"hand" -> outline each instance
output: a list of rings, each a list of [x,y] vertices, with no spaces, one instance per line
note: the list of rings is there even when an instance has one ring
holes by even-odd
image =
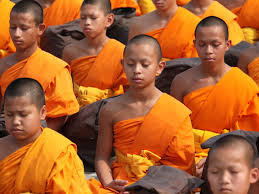
[[[200,160],[196,165],[196,176],[199,178],[203,177],[202,176],[204,165],[206,161],[207,158],[204,158]]]
[[[129,193],[124,190],[126,189],[124,189],[126,184],[128,184],[128,182],[129,181],[116,179],[112,181],[108,184],[104,186],[115,190],[120,191],[120,193],[125,194]]]

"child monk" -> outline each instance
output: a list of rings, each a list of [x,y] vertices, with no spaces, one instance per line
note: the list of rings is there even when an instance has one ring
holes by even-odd
[[[123,44],[114,39],[109,39],[106,35],[106,30],[113,22],[114,16],[111,12],[111,6],[110,1],[104,0],[85,0],[82,4],[81,10],[80,23],[82,30],[86,37],[78,43],[69,45],[63,50],[63,59],[68,62],[71,66],[74,83],[74,91],[81,107],[99,100],[123,93],[123,85],[127,85],[127,80],[122,67],[120,60],[122,59],[124,46]]]
[[[19,78],[11,83],[6,89],[4,97],[4,106],[6,127],[10,135],[0,139],[0,193],[8,193],[12,194],[17,193],[87,193],[91,193],[84,176],[84,168],[82,162],[78,156],[76,145],[66,138],[49,128],[42,128],[39,123],[46,118],[46,108],[43,88],[36,80],[29,78]]]
[[[259,172],[258,168],[255,168],[256,156],[257,156],[256,152],[254,148],[244,137],[232,135],[228,135],[218,140],[213,146],[210,150],[208,158],[208,169],[207,176],[210,187],[213,194],[226,194],[224,193],[233,194],[247,194],[251,183],[255,183],[259,178]]]
[[[130,40],[124,51],[123,66],[130,84],[130,87],[126,93],[118,97],[111,102],[104,106],[100,114],[100,125],[98,137],[96,157],[96,171],[99,179],[104,187],[108,187],[120,191],[124,191],[124,185],[132,183],[138,180],[144,176],[150,166],[157,165],[169,165],[191,173],[194,156],[194,146],[191,122],[189,116],[190,112],[185,106],[175,99],[168,95],[158,90],[155,86],[155,77],[161,73],[166,63],[161,61],[162,56],[160,46],[156,39],[146,35],[139,35]],[[112,147],[115,148],[116,158],[111,167],[110,162]]]
[[[163,58],[170,59],[182,58],[189,57],[197,57],[197,53],[193,44],[194,36],[194,31],[196,26],[200,20],[199,18],[184,8],[177,6],[176,0],[163,0],[159,1],[153,0],[156,10],[145,15],[138,17],[131,22],[129,33],[129,39],[130,39],[139,34],[146,34],[151,36],[157,39],[161,45]]]
[[[207,152],[200,148],[200,144],[209,138],[216,135],[239,129],[254,131],[259,131],[259,99],[258,97],[259,89],[255,82],[238,68],[228,66],[224,61],[224,54],[229,49],[231,42],[228,38],[228,29],[226,23],[221,19],[214,16],[210,16],[202,20],[198,25],[195,32],[195,45],[201,61],[200,65],[190,69],[176,76],[171,85],[171,95],[186,105],[192,111],[191,118],[194,130],[196,157],[196,163],[202,158],[207,156]]]
[[[227,23],[229,31],[229,40],[231,40],[233,45],[235,45],[244,40],[245,40],[243,32],[241,28],[237,22],[237,16],[234,14],[229,10],[215,0],[191,0],[191,1],[183,7],[187,9],[202,19],[209,16],[214,16],[218,17],[222,19]]]
[[[33,0],[19,1],[12,9],[10,17],[10,34],[16,48],[16,52],[9,56],[0,60],[0,80],[1,94],[3,95],[7,86],[14,80],[21,77],[29,77],[35,79],[40,82],[45,92],[46,97],[47,115],[46,119],[48,126],[55,130],[61,129],[68,115],[78,112],[79,108],[77,101],[73,92],[73,88],[72,81],[68,64],[50,54],[43,51],[39,48],[37,43],[38,39],[45,29],[45,25],[43,23],[43,11],[40,5]]]

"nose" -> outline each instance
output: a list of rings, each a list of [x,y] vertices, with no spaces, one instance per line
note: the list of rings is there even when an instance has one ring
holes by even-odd
[[[134,74],[139,74],[141,71],[141,65],[140,64],[136,64],[134,68]]]
[[[22,31],[20,28],[15,28],[14,31],[13,35],[14,33],[14,37],[19,38],[17,37],[21,37]]]
[[[220,183],[224,185],[230,183],[231,176],[230,175],[228,172],[222,172],[221,174]]]
[[[213,53],[213,47],[211,45],[207,45],[206,48],[206,54],[210,54]]]
[[[16,126],[21,124],[21,121],[19,116],[14,116],[13,119],[13,125]]]

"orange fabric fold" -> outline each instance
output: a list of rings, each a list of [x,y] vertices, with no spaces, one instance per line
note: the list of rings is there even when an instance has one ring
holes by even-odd
[[[129,7],[131,8],[135,8],[136,10],[136,14],[137,16],[141,15],[141,10],[138,4],[135,0],[111,0],[112,9],[121,8]]]
[[[177,4],[177,5],[182,6],[183,6],[190,2],[192,0],[176,0]]]
[[[27,77],[32,78],[38,81],[42,86],[45,92],[47,111],[47,116],[53,118],[73,114],[79,111],[79,106],[73,92],[73,88],[69,65],[60,59],[48,53],[43,51],[38,47],[37,50],[29,57],[23,60],[12,66],[3,73],[0,78],[1,92],[3,96],[6,89],[9,84],[14,80],[20,78]]]
[[[218,17],[222,19],[227,23],[229,31],[229,40],[231,40],[233,45],[235,45],[244,40],[245,40],[245,38],[243,32],[241,28],[237,22],[237,16],[234,14],[229,10],[222,5],[216,1],[213,1],[213,2],[203,15],[199,17],[201,17],[201,19],[205,18],[209,16],[214,16]]]
[[[58,25],[61,25],[72,21],[76,19],[80,18],[80,13],[81,5],[83,2],[83,0],[54,0],[54,1],[50,7],[44,9],[44,22],[48,28],[48,26]]]
[[[259,87],[259,57],[255,59],[248,65],[248,74],[257,84]]]
[[[0,11],[1,15],[0,20],[1,25],[0,36],[0,59],[3,58],[12,53],[15,52],[15,47],[11,39],[9,32],[9,22],[10,14],[11,10],[14,5],[14,3],[9,0],[1,0],[0,3]]]
[[[129,154],[140,155],[144,151],[162,158],[159,161],[160,164],[169,165],[186,171],[191,173],[191,170],[194,157],[194,140],[191,123],[189,116],[190,112],[185,106],[175,99],[166,94],[162,94],[162,95],[147,115],[143,117],[120,121],[115,124],[114,127],[113,145],[116,150],[125,155]],[[113,176],[114,179],[120,179],[127,180],[131,183],[137,179],[130,178],[127,172],[125,163],[121,163],[118,161],[114,161],[112,166]],[[156,135],[149,135],[154,134]]]
[[[157,39],[161,45],[163,58],[174,59],[179,58],[198,57],[197,53],[193,43],[194,37],[194,33],[196,26],[199,22],[200,18],[182,7],[178,7],[178,9],[176,13],[169,22],[165,28],[157,29],[153,31],[146,33],[146,34],[151,36]]]

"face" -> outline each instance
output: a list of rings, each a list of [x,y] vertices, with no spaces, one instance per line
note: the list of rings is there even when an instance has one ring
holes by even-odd
[[[33,142],[41,133],[40,125],[40,121],[45,119],[46,113],[46,109],[44,105],[41,110],[37,110],[39,109],[35,105],[31,103],[31,98],[27,95],[24,96],[18,97],[7,97],[4,104],[5,116],[6,127],[8,131],[17,141],[24,142]]]
[[[233,147],[225,148],[219,148],[210,155],[208,171],[208,180],[213,194],[247,194],[250,184],[256,182],[258,175],[258,169],[253,169],[249,168],[248,163],[246,160],[245,148],[244,150],[241,146],[235,149]]]
[[[17,51],[22,50],[24,50],[31,47],[35,45],[37,45],[38,37],[42,35],[45,29],[45,25],[41,24],[37,26],[34,19],[34,15],[30,12],[26,13],[22,13],[12,12],[10,16],[10,25],[9,29],[11,37],[15,46]]]
[[[226,41],[225,38],[225,34],[223,28],[219,26],[212,26],[208,27],[200,27],[197,32],[196,36],[196,40],[194,42],[196,49],[201,60],[203,65],[212,65],[217,64],[224,63],[224,57],[225,53],[229,48],[231,44],[231,41]]]
[[[131,87],[142,88],[146,87],[151,84],[154,84],[155,78],[157,76],[161,73],[166,63],[162,62],[158,62],[157,55],[154,48],[151,45],[147,44],[136,44],[132,43],[127,49],[124,56],[123,62],[124,72],[125,72],[128,79]]]
[[[99,5],[96,5],[88,4],[86,5],[85,5],[81,8],[80,23],[83,32],[87,38],[89,38],[93,39],[100,35],[105,35],[106,33],[106,29],[111,26],[113,22],[114,16],[113,14],[109,14],[105,15],[103,11]]]
[[[176,4],[176,0],[152,0],[154,4],[158,10],[165,10],[169,8],[167,7],[170,7],[174,4]]]

